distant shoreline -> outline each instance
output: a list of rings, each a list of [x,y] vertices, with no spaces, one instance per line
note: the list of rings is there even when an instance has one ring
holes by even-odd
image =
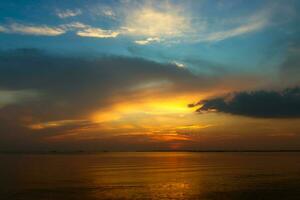
[[[169,150],[155,150],[151,151],[0,151],[0,154],[35,154],[50,155],[71,154],[90,154],[111,153],[177,153],[175,152],[181,153],[185,153],[183,152],[190,153],[291,153],[296,152],[294,153],[300,152],[300,150],[179,150],[175,151]]]

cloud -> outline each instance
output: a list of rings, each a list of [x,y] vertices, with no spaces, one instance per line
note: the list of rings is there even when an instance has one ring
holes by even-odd
[[[79,36],[84,37],[88,37],[105,38],[113,38],[117,37],[120,33],[117,31],[109,30],[105,30],[101,28],[93,27],[89,25],[81,23],[82,22],[74,22],[66,24],[59,26],[62,28],[67,31],[76,31],[76,34]]]
[[[92,12],[96,15],[100,15],[114,20],[117,19],[117,15],[114,10],[111,7],[107,6],[102,6],[104,5],[97,7],[92,9]]]
[[[66,32],[63,28],[57,27],[52,27],[45,25],[40,26],[30,25],[26,25],[15,23],[13,23],[6,27],[2,27],[4,28],[0,29],[0,32],[11,33],[21,34],[28,35],[50,36],[55,36],[63,34]]]
[[[65,10],[58,10],[57,9],[56,14],[58,17],[63,19],[64,18],[74,17],[82,14],[82,11],[79,9],[70,10],[72,9],[67,9]]]
[[[7,32],[7,29],[5,27],[1,26],[0,27],[0,32]]]
[[[81,29],[92,28],[88,25],[84,24],[80,22],[71,22],[71,23],[60,25],[60,27],[66,30],[74,30]]]
[[[91,14],[95,19],[95,17],[99,17],[112,20],[118,20],[118,18],[117,18],[119,13],[118,12],[119,9],[116,9],[116,6],[111,6],[104,3],[106,2],[99,2],[95,4],[94,4],[88,8],[89,10],[89,14]]]
[[[76,34],[79,36],[84,37],[88,37],[105,38],[114,38],[118,36],[119,34],[119,32],[110,30],[104,30],[100,28],[95,28],[89,27],[91,28],[87,28],[79,31],[78,30]]]
[[[37,98],[38,96],[37,92],[30,90],[0,90],[0,108],[7,105],[12,104],[19,103],[17,102],[29,101],[32,99]]]
[[[216,31],[208,32],[204,34],[198,38],[198,41],[205,42],[217,42],[239,36],[244,35],[251,33],[256,32],[265,28],[270,25],[271,22],[270,22],[273,15],[275,9],[273,8],[267,8],[256,12],[250,16],[237,18],[229,19],[224,20],[223,25],[221,27],[216,27]]]
[[[144,8],[144,9],[136,11],[128,16],[124,25],[124,29],[126,30],[127,34],[131,34],[135,35],[155,37],[172,36],[178,36],[182,34],[188,27],[189,21],[183,16],[171,11],[165,12],[149,8]]]
[[[282,6],[279,4],[269,6],[266,4],[259,10],[250,9],[251,13],[238,12],[231,8],[232,14],[210,15],[204,15],[207,13],[201,11],[202,7],[200,5],[200,11],[195,12],[189,3],[172,3],[168,1],[163,1],[157,4],[157,2],[139,1],[122,1],[111,5],[104,2],[93,4],[87,6],[90,16],[95,20],[99,20],[100,24],[105,24],[105,26],[96,27],[80,22],[73,22],[69,24],[64,24],[56,26],[44,25],[30,25],[16,24],[12,27],[6,26],[0,26],[0,32],[36,35],[50,35],[48,36],[60,35],[68,31],[74,31],[79,37],[111,38],[115,38],[121,35],[129,38],[135,43],[139,45],[148,45],[154,43],[174,44],[183,43],[206,43],[217,42],[257,32],[273,25],[282,23],[283,16],[287,11],[282,12]],[[56,10],[57,17],[64,18],[73,17],[82,14],[81,9],[68,9],[64,10]],[[96,18],[100,16],[100,19]]]
[[[58,121],[49,121],[40,123],[32,124],[28,126],[30,129],[37,130],[53,128],[56,128],[70,126],[76,125],[75,126],[81,125],[85,125],[91,123],[87,120],[60,120]]]
[[[211,112],[220,112],[232,114],[252,117],[265,118],[300,118],[300,87],[294,87],[296,88],[291,88],[280,91],[268,91],[260,90],[262,91],[244,92],[240,92],[229,94],[225,96],[203,100],[198,103],[194,105],[193,104],[189,105],[191,107],[199,105],[202,106],[196,111],[200,113]]]
[[[71,22],[71,23],[59,25],[59,26],[52,27],[44,25],[40,26],[34,25],[27,25],[15,23],[13,23],[5,27],[4,26],[0,26],[0,32],[8,33],[21,34],[27,35],[46,36],[56,36],[61,35],[69,31],[75,31],[78,36],[85,37],[107,38],[113,38],[117,37],[120,33],[121,32],[110,30],[105,30],[97,27],[93,27],[89,25],[81,23],[82,22]]]
[[[15,51],[0,52],[0,88],[7,91],[32,90],[42,94],[39,98],[31,102],[18,102],[19,110],[31,108],[35,116],[41,120],[52,121],[62,120],[79,117],[94,111],[105,105],[109,105],[111,99],[117,98],[124,95],[130,98],[138,94],[137,90],[132,90],[132,88],[149,83],[160,81],[168,81],[168,85],[151,88],[148,92],[157,92],[165,95],[170,92],[180,91],[185,92],[188,87],[191,90],[199,91],[199,86],[204,87],[212,82],[206,81],[206,77],[197,76],[186,70],[181,68],[175,67],[171,64],[162,64],[141,59],[116,57],[108,57],[88,59],[82,58],[55,56],[49,55],[34,49],[23,49]],[[44,108],[47,108],[47,114],[42,114]],[[140,91],[146,92],[144,89]]]
[[[153,97],[160,97],[171,96],[190,91],[200,91],[215,81],[206,81],[206,77],[197,76],[184,69],[176,67],[172,64],[165,64],[134,58],[112,57],[79,57],[51,55],[36,49],[21,49],[12,51],[0,51],[0,89],[6,93],[0,94],[3,100],[0,109],[0,134],[1,144],[8,140],[12,143],[26,136],[24,143],[29,144],[34,141],[47,139],[51,137],[60,135],[62,137],[66,135],[80,134],[76,137],[84,138],[93,135],[98,138],[103,136],[104,132],[108,131],[110,135],[115,134],[120,134],[121,129],[111,131],[111,127],[119,127],[126,122],[120,124],[102,125],[104,119],[113,119],[115,114],[127,116],[129,111],[140,112],[139,116],[146,118],[150,115],[156,115],[167,110],[178,109],[177,105],[170,106],[167,102],[163,108],[161,103],[151,104]],[[93,117],[96,113],[100,121],[95,124]],[[131,116],[129,123],[134,122],[135,118]],[[182,103],[182,109],[188,110],[184,105]],[[147,109],[148,113],[143,113],[143,109]],[[37,95],[31,95],[30,91]]]
[[[155,42],[160,42],[161,40],[161,39],[157,37],[152,37],[154,38],[151,37],[149,38],[148,38],[144,40],[136,40],[135,43],[141,45],[145,45]]]
[[[172,61],[173,64],[180,68],[185,68],[186,66],[186,65],[177,61]]]
[[[188,99],[197,97],[199,93],[204,93],[212,91],[218,91],[217,84],[223,87],[228,83],[222,83],[223,80],[215,77],[196,75],[186,69],[170,63],[159,63],[142,59],[110,56],[102,57],[82,57],[54,55],[37,49],[20,49],[11,51],[0,51],[0,89],[5,92],[6,99],[0,108],[0,141],[11,141],[10,144],[16,144],[15,141],[23,139],[25,145],[50,139],[64,140],[64,138],[83,140],[90,138],[100,138],[123,134],[149,133],[160,130],[167,132],[177,132],[176,126],[194,123],[180,116],[181,122],[179,125],[179,113],[189,114],[193,113],[185,106]],[[244,84],[236,80],[239,86]],[[31,90],[35,93],[27,93]]]
[[[105,16],[115,19],[116,17],[116,15],[112,9],[108,7],[104,8],[103,8],[102,12],[104,16]]]
[[[199,40],[210,42],[216,42],[234,37],[246,34],[257,31],[265,27],[267,23],[266,19],[261,21],[257,21],[246,24],[229,30],[216,32],[212,33],[209,34],[202,39]]]
[[[186,107],[186,100],[194,98],[210,92],[218,93],[220,84],[223,90],[229,84],[225,81],[214,76],[195,75],[185,68],[178,67],[169,63],[158,63],[142,59],[111,56],[101,57],[82,57],[55,55],[36,49],[20,49],[9,51],[0,51],[0,89],[5,92],[6,99],[0,108],[0,149],[43,149],[50,146],[54,148],[56,144],[63,143],[62,148],[76,147],[73,142],[86,142],[88,149],[93,142],[97,141],[106,145],[111,148],[117,148],[114,138],[122,137],[122,135],[135,135],[136,139],[127,141],[134,143],[141,141],[144,137],[136,135],[141,134],[156,137],[159,142],[159,136],[170,138],[180,138],[180,133],[200,130],[203,124],[205,131],[216,125],[210,121],[199,121],[199,116],[193,114],[190,109]],[[225,77],[230,80],[233,87],[242,87],[245,76],[235,80],[231,77]],[[120,140],[120,146],[130,144],[125,140]],[[189,114],[182,116],[177,114],[183,111]],[[105,144],[105,139],[111,139],[111,144]],[[99,150],[99,143],[93,147]],[[192,124],[197,126],[187,127]],[[213,125],[206,128],[207,124]],[[194,116],[191,121],[190,116]]]

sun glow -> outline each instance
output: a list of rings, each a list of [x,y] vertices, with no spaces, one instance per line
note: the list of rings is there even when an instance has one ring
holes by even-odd
[[[80,140],[91,140],[108,137],[106,135],[124,137],[139,137],[141,136],[151,141],[170,143],[172,146],[174,142],[178,145],[183,142],[187,142],[193,140],[188,133],[195,133],[212,126],[209,122],[199,122],[199,114],[195,113],[188,105],[191,99],[198,100],[199,94],[186,94],[184,95],[178,95],[174,97],[173,95],[156,97],[156,95],[148,96],[134,96],[137,98],[121,99],[123,100],[117,99],[112,100],[111,106],[105,109],[99,110],[83,120],[70,120],[54,121],[32,124],[28,127],[37,130],[55,128],[63,130],[65,126],[71,126],[76,128],[63,134],[51,136],[47,139],[56,141],[69,139]]]
[[[102,111],[98,112],[92,116],[93,120],[97,122],[113,121],[116,120],[125,119],[126,117],[143,115],[148,116],[156,116],[171,115],[169,114],[175,115],[178,117],[182,117],[186,114],[189,114],[191,110],[188,108],[186,100],[182,99],[170,100],[172,99],[147,99],[143,100],[127,102],[118,103],[114,105],[109,109]]]
[[[194,95],[191,95],[187,96],[180,96],[176,98],[148,98],[140,100],[120,102],[114,105],[109,109],[99,111],[92,115],[92,120],[96,123],[103,124],[102,128],[109,127],[111,131],[114,130],[122,131],[132,134],[136,133],[139,134],[143,133],[144,134],[156,135],[156,139],[161,136],[161,140],[171,139],[177,138],[181,140],[186,140],[186,137],[178,137],[178,132],[191,131],[195,131],[210,127],[210,124],[199,123],[197,113],[192,112],[190,108],[187,106],[189,99],[193,99]]]

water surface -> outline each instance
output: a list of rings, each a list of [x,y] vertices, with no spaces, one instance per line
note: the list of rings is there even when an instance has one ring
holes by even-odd
[[[109,153],[87,154],[53,154],[46,155],[4,154],[0,155],[0,199],[19,200],[66,200],[70,199],[81,200],[120,199],[151,199],[155,200],[172,199],[176,200],[185,199],[272,199],[300,199],[300,153],[201,153],[167,152],[163,153],[155,152],[148,153]]]

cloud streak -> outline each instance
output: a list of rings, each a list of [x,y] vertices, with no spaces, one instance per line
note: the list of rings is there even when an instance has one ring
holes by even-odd
[[[104,38],[114,38],[118,36],[119,34],[120,33],[115,31],[109,30],[104,30],[100,28],[94,28],[90,27],[82,30],[77,31],[76,35],[83,37],[87,37]]]
[[[152,37],[154,38],[151,37],[149,38],[148,38],[144,40],[136,40],[135,43],[141,45],[145,45],[155,42],[160,42],[161,40],[161,39],[157,37]]]
[[[19,34],[28,35],[47,36],[57,36],[65,33],[66,31],[62,28],[56,27],[52,27],[45,25],[40,26],[30,25],[26,25],[15,23],[11,24],[9,26],[0,28],[0,32],[9,33]]]
[[[75,31],[77,36],[84,37],[109,38],[113,38],[117,37],[120,33],[121,32],[110,30],[105,30],[101,28],[95,27],[79,22],[71,22],[73,23],[64,24],[57,26],[52,26],[54,27],[44,25],[40,26],[34,25],[26,25],[17,23],[13,23],[7,26],[0,26],[0,32],[12,34],[32,35],[39,36],[58,36],[64,34],[69,31]]]
[[[243,25],[240,26],[229,30],[216,32],[209,34],[202,39],[199,40],[201,41],[212,42],[216,42],[235,37],[242,35],[251,33],[259,30],[265,27],[267,23],[266,19],[261,21],[257,21]]]
[[[82,11],[80,9],[70,10],[72,9],[68,9],[64,10],[57,10],[56,13],[57,16],[62,19],[72,17],[74,17],[82,14]]]

